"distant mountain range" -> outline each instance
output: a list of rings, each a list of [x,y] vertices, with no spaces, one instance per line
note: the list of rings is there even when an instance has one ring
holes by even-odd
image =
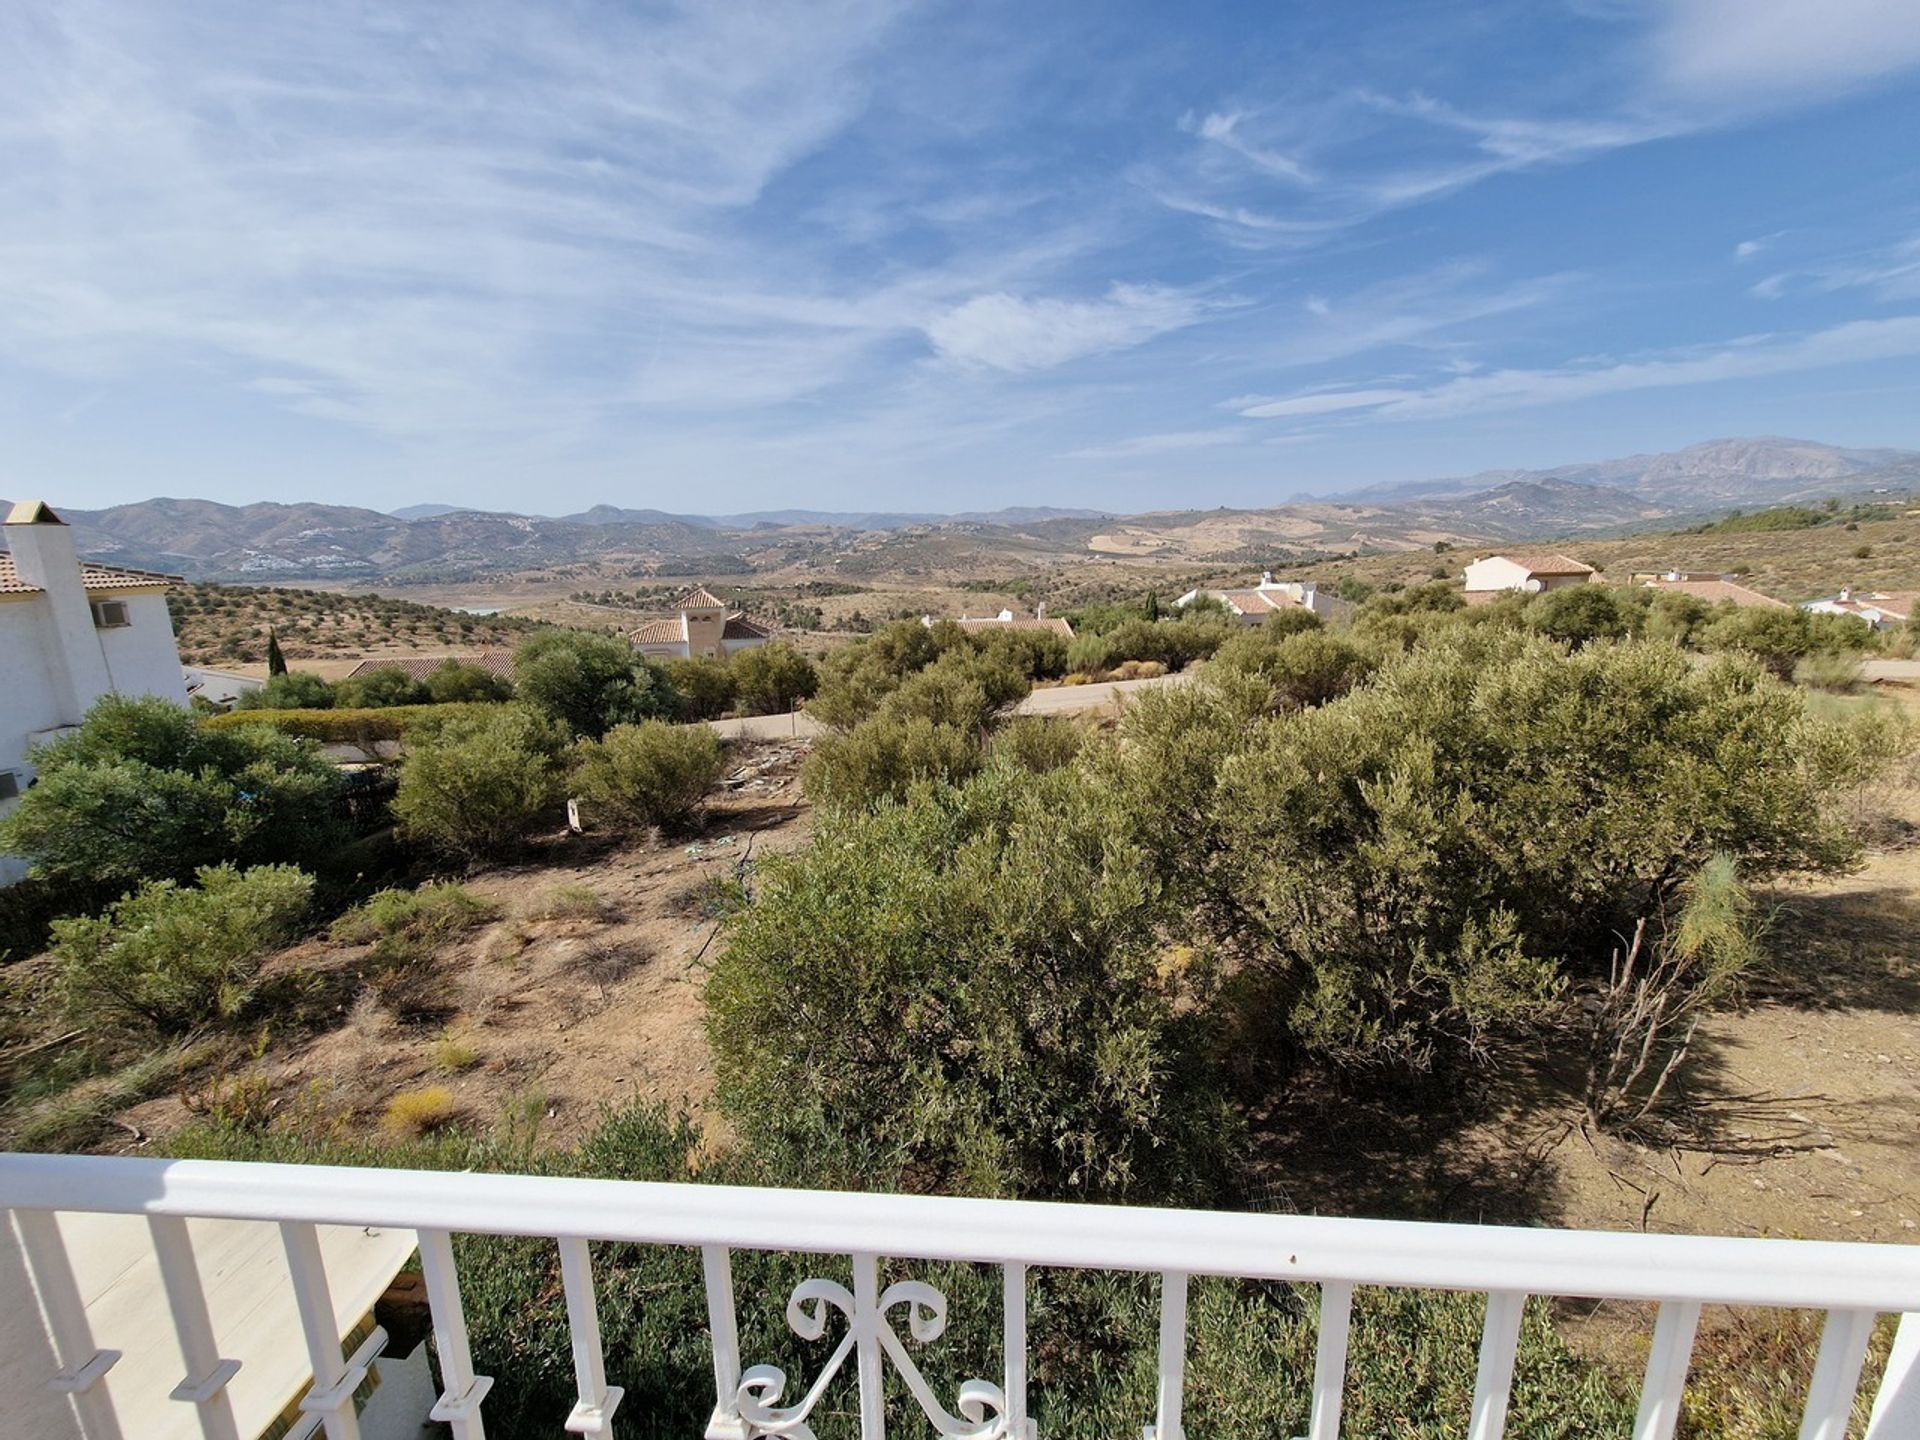
[[[423,503],[392,513],[315,503],[230,505],[161,498],[94,511],[62,510],[84,555],[203,579],[453,581],[613,557],[634,563],[636,573],[737,575],[773,571],[811,560],[868,567],[887,555],[943,552],[975,561],[998,552],[1027,560],[1087,553],[1206,560],[1325,551],[1424,548],[1441,539],[1470,545],[1648,528],[1802,499],[1920,490],[1920,451],[1849,448],[1775,437],[1715,440],[1669,453],[1389,485],[1262,508],[1164,512],[1120,518],[1088,508],[1023,507],[957,514],[780,510],[703,517],[604,505],[564,517],[529,516]]]

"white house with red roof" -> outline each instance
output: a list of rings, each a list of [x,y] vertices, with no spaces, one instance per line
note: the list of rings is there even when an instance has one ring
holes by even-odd
[[[1803,602],[1801,608],[1814,613],[1848,615],[1863,620],[1875,630],[1890,630],[1910,622],[1920,591],[1899,591],[1891,592],[1843,588],[1837,594]]]
[[[1340,620],[1351,610],[1351,606],[1313,581],[1276,581],[1270,572],[1263,572],[1259,584],[1253,587],[1191,590],[1176,599],[1174,606],[1184,607],[1202,596],[1223,603],[1240,624],[1251,626],[1259,625],[1276,612],[1291,610],[1305,610],[1325,620]]]
[[[1499,555],[1478,559],[1464,568],[1466,598],[1470,603],[1491,598],[1502,592],[1541,593],[1597,581],[1601,578],[1595,568],[1563,554]]]
[[[772,627],[734,610],[705,587],[699,585],[677,599],[672,607],[679,614],[650,620],[627,632],[627,639],[636,651],[650,658],[724,658],[742,650],[765,645],[774,633]]]
[[[9,811],[34,778],[28,752],[34,744],[54,740],[79,724],[96,701],[109,693],[159,696],[185,707],[189,699],[164,595],[173,577],[80,561],[68,526],[42,501],[16,502],[0,529],[7,546],[0,558],[0,743],[0,815]],[[0,854],[0,885],[19,879],[26,869],[20,860]]]

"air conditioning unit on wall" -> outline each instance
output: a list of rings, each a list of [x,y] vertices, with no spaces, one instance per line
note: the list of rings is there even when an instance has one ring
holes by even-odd
[[[131,623],[128,604],[121,600],[94,601],[91,607],[96,628],[101,629],[128,627]]]

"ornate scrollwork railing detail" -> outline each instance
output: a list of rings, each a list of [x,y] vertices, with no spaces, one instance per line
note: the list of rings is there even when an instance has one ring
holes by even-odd
[[[803,1340],[818,1341],[826,1335],[830,1308],[847,1316],[847,1330],[807,1391],[793,1405],[781,1406],[789,1377],[778,1366],[756,1365],[741,1374],[735,1405],[751,1434],[815,1440],[807,1419],[850,1355],[867,1343],[889,1358],[916,1401],[941,1435],[953,1440],[1000,1440],[1007,1432],[1007,1400],[1001,1386],[977,1378],[963,1382],[957,1393],[958,1415],[943,1407],[888,1319],[889,1311],[906,1306],[908,1333],[917,1344],[938,1340],[946,1328],[947,1298],[927,1283],[906,1280],[891,1286],[866,1308],[843,1286],[824,1279],[808,1279],[795,1288],[785,1308],[788,1327]],[[875,1264],[871,1257],[859,1256],[855,1266]],[[858,1288],[872,1296],[870,1280]]]

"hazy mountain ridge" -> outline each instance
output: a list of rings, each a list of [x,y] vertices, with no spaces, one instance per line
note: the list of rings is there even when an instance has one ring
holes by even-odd
[[[1920,451],[1850,448],[1776,437],[1707,441],[1675,452],[1392,485],[1273,506],[1154,512],[1125,517],[1081,508],[1032,506],[956,514],[782,510],[705,517],[604,505],[560,518],[422,504],[394,513],[314,502],[232,505],[163,497],[96,511],[64,510],[83,555],[209,580],[445,579],[556,567],[601,557],[621,557],[641,566],[735,574],[809,558],[868,556],[868,562],[948,536],[970,553],[1004,550],[1031,558],[1047,550],[1210,560],[1260,551],[1295,552],[1425,548],[1435,543],[1498,543],[1585,532],[1602,533],[1834,494],[1920,488]]]
[[[1601,489],[1626,490],[1662,507],[1665,513],[1680,513],[1726,505],[1770,504],[1830,492],[1836,484],[1854,485],[1879,470],[1920,462],[1920,452],[1886,448],[1850,448],[1797,439],[1767,436],[1710,440],[1665,453],[1641,454],[1594,462],[1577,462],[1540,469],[1489,470],[1466,476],[1371,486],[1339,496],[1302,498],[1383,503],[1484,493],[1514,484],[1560,481]]]

